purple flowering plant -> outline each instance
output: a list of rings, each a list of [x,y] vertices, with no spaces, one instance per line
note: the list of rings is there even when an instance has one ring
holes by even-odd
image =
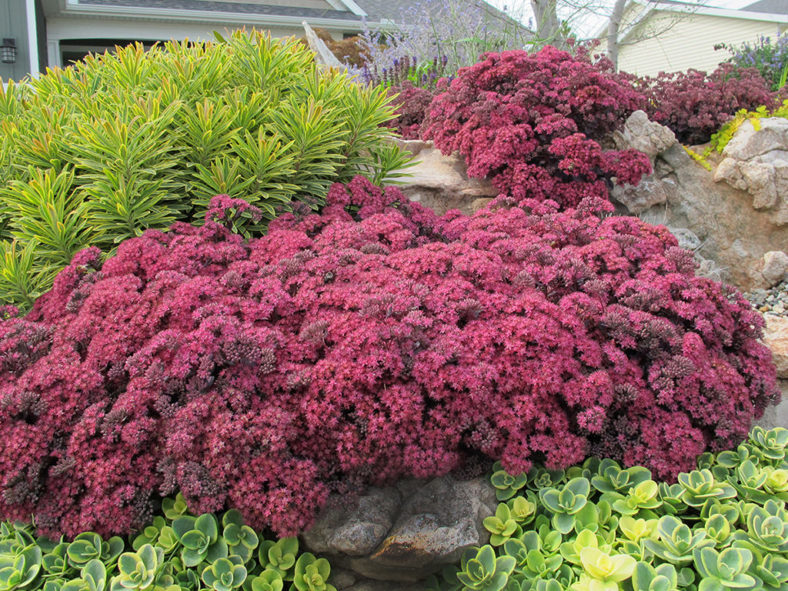
[[[761,35],[754,43],[745,42],[738,46],[723,44],[716,45],[714,49],[725,49],[732,55],[726,60],[740,68],[755,68],[771,86],[771,90],[776,91],[785,87],[788,76],[788,33],[782,33],[778,31],[775,37]]]
[[[741,109],[754,110],[761,106],[772,108],[777,106],[777,93],[771,91],[769,83],[755,67],[738,68],[734,63],[723,63],[710,74],[692,69],[685,72],[661,73],[655,78],[646,77],[636,82],[636,87],[648,97],[647,111],[651,119],[669,127],[683,144],[697,145],[708,142],[713,134]]]
[[[472,66],[484,52],[523,48],[533,42],[531,32],[521,24],[517,16],[498,11],[483,2],[455,0],[441,2],[418,0],[402,10],[393,27],[375,30],[366,27],[359,42],[367,59],[366,65],[354,72],[369,83],[401,84],[406,78],[418,86],[434,87],[440,77],[453,77],[460,68]]]

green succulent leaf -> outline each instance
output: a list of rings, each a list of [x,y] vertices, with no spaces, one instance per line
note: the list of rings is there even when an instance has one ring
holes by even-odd
[[[275,542],[267,540],[261,542],[258,548],[258,557],[260,565],[264,568],[268,568],[280,573],[284,581],[292,581],[294,576],[294,568],[297,558],[299,547],[298,538],[290,537],[292,538],[283,538]]]
[[[516,562],[514,558],[510,556],[496,557],[492,546],[486,545],[477,550],[466,553],[461,562],[460,569],[456,576],[460,584],[475,591],[500,591],[504,589],[515,566]]]
[[[42,562],[42,549],[33,543],[23,548],[16,548],[14,553],[0,552],[0,590],[23,589],[31,586],[41,570]]]
[[[509,499],[516,495],[518,491],[524,487],[527,482],[527,474],[522,474],[515,476],[510,475],[504,470],[500,468],[500,464],[496,464],[496,468],[491,478],[491,482],[496,491],[496,496],[499,501],[504,501]]]
[[[182,494],[178,493],[174,499],[170,498],[166,498],[162,500],[162,510],[166,518],[172,521],[177,519],[187,513],[187,506],[184,498]]]
[[[94,559],[101,559],[103,546],[103,540],[98,534],[90,532],[78,534],[69,545],[67,551],[68,560],[74,566],[79,568],[83,565]]]
[[[284,584],[281,574],[277,571],[269,569],[266,569],[259,575],[251,579],[250,591],[282,591]]]
[[[754,578],[746,573],[750,566],[753,556],[749,550],[740,548],[728,548],[718,552],[713,548],[709,547],[697,548],[693,551],[693,556],[695,568],[702,578],[698,590],[710,590],[718,588],[728,589],[743,588],[752,588],[756,582]]]
[[[158,571],[162,567],[164,558],[163,550],[146,543],[135,552],[126,552],[121,554],[118,559],[118,574],[111,579],[110,591],[144,590],[152,585]]]
[[[328,583],[330,572],[330,566],[327,560],[323,558],[317,558],[312,554],[307,552],[300,556],[295,564],[295,570],[293,582],[294,587],[299,591],[336,591],[335,587]]]
[[[231,557],[229,558],[219,558],[202,571],[202,579],[208,589],[216,591],[230,591],[241,586],[247,578],[247,570],[243,565],[243,561],[237,557]]]

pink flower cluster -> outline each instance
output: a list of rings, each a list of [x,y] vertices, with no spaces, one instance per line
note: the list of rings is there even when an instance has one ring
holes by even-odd
[[[322,215],[303,210],[274,220],[267,235],[247,243],[216,221],[227,218],[213,210],[202,228],[176,223],[170,232],[151,231],[125,242],[103,265],[95,248],[80,252],[26,317],[0,320],[0,517],[26,519],[32,513],[43,532],[72,535],[89,529],[103,534],[128,533],[148,522],[159,497],[181,490],[196,513],[236,506],[253,526],[289,535],[307,527],[331,490],[389,482],[403,476],[427,477],[445,473],[481,457],[500,459],[511,472],[526,470],[536,461],[563,468],[595,453],[646,466],[665,478],[691,468],[699,452],[733,446],[746,436],[751,420],[778,397],[769,350],[758,342],[762,321],[736,290],[695,276],[692,258],[667,230],[630,218],[599,216],[604,201],[561,212],[554,201],[525,200],[522,207],[496,207],[467,217],[455,212],[439,218],[392,188],[381,191],[360,177],[331,189]],[[226,199],[216,205],[236,210],[245,204]]]
[[[396,129],[405,140],[419,139],[422,122],[433,98],[433,93],[429,90],[414,86],[412,82],[406,81],[400,86],[394,86],[389,89],[389,96],[396,96],[392,103],[396,109],[396,118],[388,122],[387,126]]]
[[[619,127],[634,110],[644,106],[644,98],[625,79],[586,59],[579,59],[548,45],[536,54],[519,51],[485,54],[480,62],[461,71],[446,90],[433,100],[422,128],[422,137],[433,140],[444,153],[459,151],[468,164],[468,175],[489,178],[500,191],[517,199],[558,200],[563,207],[573,207],[589,196],[606,197],[613,176],[621,183],[637,184],[642,176],[651,172],[650,161],[638,151],[603,151],[599,143],[605,136]]]
[[[711,136],[740,109],[753,110],[762,105],[775,106],[777,93],[771,92],[769,84],[754,67],[741,69],[730,63],[723,63],[711,74],[691,69],[686,72],[661,73],[655,78],[645,78],[636,83],[648,97],[648,112],[651,119],[671,128],[681,142],[692,145],[708,142]]]

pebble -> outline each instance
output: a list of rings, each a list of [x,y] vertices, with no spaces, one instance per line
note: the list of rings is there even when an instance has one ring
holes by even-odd
[[[750,301],[754,308],[763,313],[769,313],[780,316],[788,316],[788,282],[784,281],[769,289],[755,289],[743,295]]]

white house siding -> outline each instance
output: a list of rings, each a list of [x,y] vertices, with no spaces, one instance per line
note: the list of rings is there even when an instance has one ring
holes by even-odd
[[[693,14],[684,15],[654,11],[642,25],[659,30],[661,23],[674,23],[668,30],[653,38],[643,40],[621,47],[619,57],[619,69],[640,75],[655,75],[662,71],[668,72],[685,70],[692,68],[711,72],[730,55],[726,50],[714,50],[714,44],[724,43],[737,46],[744,42],[755,42],[761,35],[774,37],[778,31],[786,31],[786,25],[767,21],[746,20],[707,15]]]

